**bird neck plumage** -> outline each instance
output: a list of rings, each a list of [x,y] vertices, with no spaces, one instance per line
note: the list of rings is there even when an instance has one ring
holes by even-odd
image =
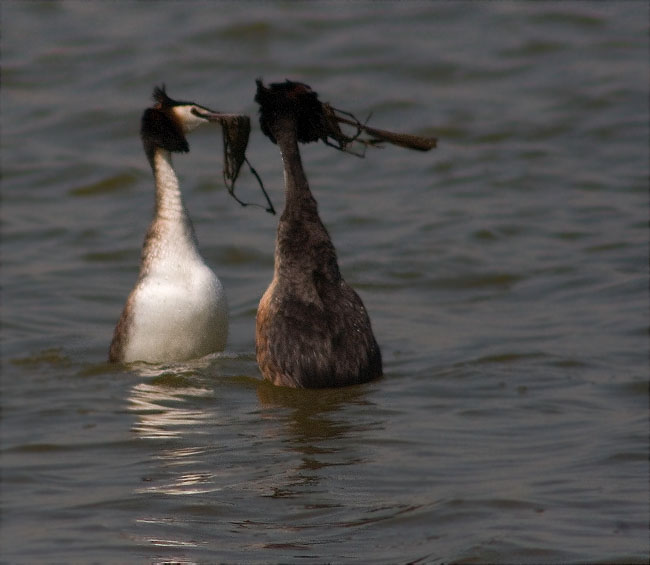
[[[159,147],[152,147],[147,153],[153,172],[156,192],[154,217],[148,229],[143,250],[142,272],[148,272],[159,264],[166,264],[169,257],[176,256],[199,258],[198,244],[192,223],[184,206],[177,176],[172,165],[170,152]]]
[[[187,217],[180,190],[178,178],[173,168],[171,156],[170,152],[157,146],[153,151],[149,160],[151,165],[154,177],[156,196],[155,200],[156,204],[155,216],[160,219],[174,221],[186,221]]]
[[[285,192],[285,208],[284,215],[300,212],[301,217],[317,215],[317,204],[311,192],[303,167],[297,139],[295,122],[288,118],[286,123],[277,128],[276,140],[281,152],[284,170]]]
[[[312,194],[302,165],[294,120],[288,119],[285,123],[279,122],[273,133],[281,152],[284,168],[285,192],[285,207],[278,226],[275,256],[275,277],[280,276],[284,273],[289,275],[294,281],[304,276],[311,281],[315,273],[320,273],[321,278],[337,282],[340,278],[335,250],[327,230],[319,216],[317,203]]]

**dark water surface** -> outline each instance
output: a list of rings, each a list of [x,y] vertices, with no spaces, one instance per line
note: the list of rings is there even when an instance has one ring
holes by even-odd
[[[648,11],[646,2],[308,2],[6,2],[0,5],[2,29],[2,376],[0,557],[3,563],[410,563],[646,563],[648,559]],[[190,137],[191,153],[174,159],[204,255],[226,286],[231,307],[231,333],[227,352],[182,365],[121,367],[104,363],[113,327],[137,274],[140,245],[153,208],[152,180],[138,137],[139,118],[154,85],[166,82],[170,95],[219,109],[255,114],[254,78],[272,81],[291,78],[309,83],[323,98],[382,127],[440,137],[439,149],[425,154],[387,147],[357,159],[318,145],[303,148],[304,163],[347,279],[363,296],[385,357],[386,375],[378,382],[343,390],[295,391],[263,384],[253,356],[256,304],[271,278],[276,217],[235,204],[223,188],[221,133],[207,129]],[[261,134],[254,118],[249,156],[281,209],[282,175],[278,151]],[[247,171],[238,188],[241,198],[263,202]]]

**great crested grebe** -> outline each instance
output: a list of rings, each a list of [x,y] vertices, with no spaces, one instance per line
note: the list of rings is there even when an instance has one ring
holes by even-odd
[[[145,237],[138,280],[130,294],[115,329],[109,353],[109,360],[113,362],[170,362],[197,358],[225,348],[228,331],[228,310],[226,296],[220,280],[206,264],[200,254],[194,228],[183,202],[178,180],[172,165],[171,152],[189,152],[189,147],[185,135],[202,125],[220,121],[232,115],[218,113],[191,102],[176,101],[167,96],[164,87],[153,89],[154,106],[144,111],[140,132],[145,152],[152,169],[155,183],[155,213]]]
[[[285,207],[278,225],[273,279],[260,301],[256,321],[256,356],[263,376],[276,385],[308,388],[345,386],[366,382],[382,376],[382,362],[380,349],[375,339],[367,312],[359,296],[344,280],[339,270],[336,252],[329,235],[318,214],[317,203],[311,192],[302,166],[298,142],[315,141],[321,137],[322,106],[316,95],[307,85],[288,81],[264,87],[258,80],[255,100],[260,106],[260,123],[263,133],[279,146],[284,168],[285,192]]]

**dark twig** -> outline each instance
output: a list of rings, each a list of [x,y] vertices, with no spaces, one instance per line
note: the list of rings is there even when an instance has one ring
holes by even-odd
[[[427,137],[393,132],[386,130],[374,128],[361,123],[351,114],[344,112],[340,112],[352,116],[353,120],[347,119],[339,115],[335,115],[337,122],[355,126],[373,137],[369,139],[354,139],[362,143],[370,145],[375,145],[379,143],[386,142],[409,149],[421,151],[427,151],[437,146],[437,139],[433,137]]]
[[[272,202],[267,192],[259,175],[255,169],[250,163],[245,156],[245,161],[249,167],[250,172],[255,176],[266,199],[268,204],[268,207],[264,209],[275,216],[276,212]],[[264,207],[259,205],[257,206]]]

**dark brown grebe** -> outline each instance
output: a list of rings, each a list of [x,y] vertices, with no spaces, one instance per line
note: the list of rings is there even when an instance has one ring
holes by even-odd
[[[318,141],[324,117],[322,106],[315,93],[306,85],[289,81],[264,87],[258,80],[255,100],[260,104],[260,122],[263,133],[279,146],[283,162],[286,200],[284,210],[279,222],[276,242],[274,276],[259,305],[256,323],[256,350],[257,360],[264,377],[277,385],[293,387],[338,387],[366,382],[382,376],[381,352],[373,334],[369,317],[359,296],[344,280],[339,270],[336,252],[329,235],[318,214],[317,203],[311,192],[302,166],[298,142]]]

